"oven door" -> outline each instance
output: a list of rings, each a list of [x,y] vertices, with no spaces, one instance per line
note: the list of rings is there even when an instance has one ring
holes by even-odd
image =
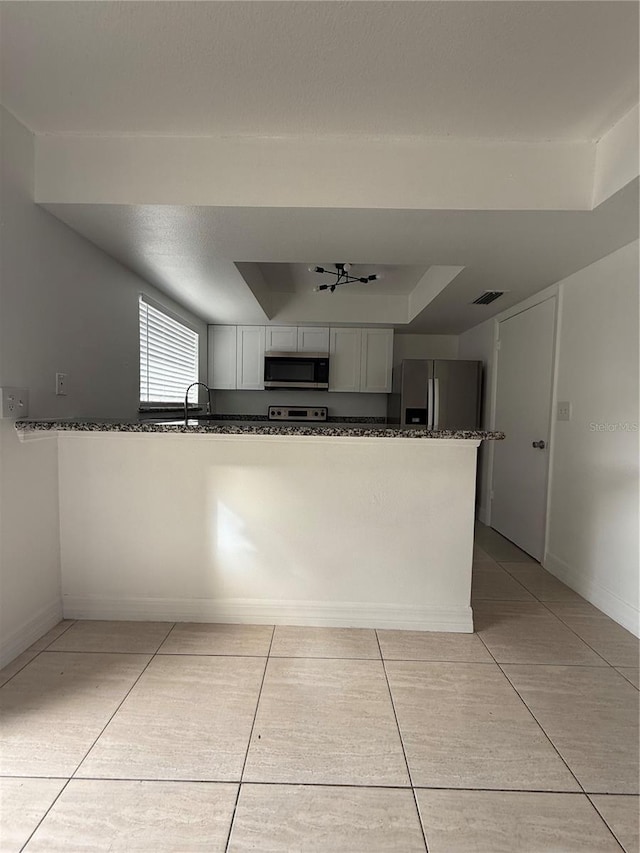
[[[328,389],[328,356],[314,353],[288,353],[269,353],[265,354],[264,383],[266,389],[282,388]]]

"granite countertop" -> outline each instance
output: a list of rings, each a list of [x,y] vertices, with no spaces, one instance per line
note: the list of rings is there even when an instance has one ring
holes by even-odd
[[[499,440],[504,438],[504,433],[497,431],[469,430],[445,430],[429,431],[419,428],[405,428],[380,422],[380,418],[333,420],[327,423],[281,422],[267,420],[261,416],[225,416],[215,418],[191,420],[185,425],[184,419],[144,418],[131,420],[113,419],[82,419],[20,420],[15,422],[16,430],[22,433],[45,431],[123,432],[137,433],[255,435],[316,436],[435,439]]]

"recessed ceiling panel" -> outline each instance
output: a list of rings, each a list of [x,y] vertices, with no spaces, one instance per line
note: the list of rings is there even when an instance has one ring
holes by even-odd
[[[414,288],[426,271],[427,266],[405,265],[390,265],[370,263],[350,263],[351,267],[349,274],[354,277],[364,277],[375,273],[380,279],[368,284],[356,283],[344,285],[352,294],[364,294],[402,296],[407,296]],[[335,276],[326,273],[322,274],[309,271],[309,266],[319,266],[328,270],[335,270],[335,264],[322,260],[312,260],[308,263],[294,263],[290,264],[264,263],[259,265],[268,288],[275,292],[304,293],[311,292],[317,285],[330,284],[335,281]]]

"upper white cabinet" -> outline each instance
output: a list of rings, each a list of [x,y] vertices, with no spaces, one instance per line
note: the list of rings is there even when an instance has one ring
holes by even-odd
[[[236,368],[237,358],[236,350],[237,346],[237,326],[208,326],[208,384],[211,389],[237,389],[237,372]]]
[[[269,326],[265,328],[265,348],[266,352],[295,352],[298,347],[298,331],[297,327],[281,326]]]
[[[361,392],[380,393],[390,393],[392,389],[393,341],[393,329],[362,329],[361,366],[361,379],[360,388]]]
[[[361,365],[362,328],[331,328],[330,332],[329,391],[360,392]]]
[[[329,391],[381,393],[391,393],[393,350],[393,329],[332,328],[330,335],[330,368]]]
[[[236,386],[238,390],[264,390],[265,326],[237,326],[236,356],[236,372],[237,382]]]
[[[353,327],[349,328],[256,326],[210,326],[208,332],[208,385],[215,389],[264,390],[264,352],[330,352],[329,391],[348,392],[391,393],[393,350],[393,329]]]
[[[330,344],[330,332],[329,327],[297,327],[297,352],[307,352],[328,353]]]

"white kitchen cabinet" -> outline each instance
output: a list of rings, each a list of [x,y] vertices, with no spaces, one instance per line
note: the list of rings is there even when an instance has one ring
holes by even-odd
[[[295,352],[298,347],[298,328],[295,326],[267,326],[265,329],[265,352]]]
[[[393,329],[343,328],[332,328],[330,332],[330,368],[329,391],[381,393],[391,393],[393,352]]]
[[[366,328],[361,330],[362,334],[360,391],[374,393],[390,393],[392,389],[393,341],[393,329]]]
[[[210,388],[223,390],[236,389],[237,385],[237,326],[209,325],[208,330],[208,378],[207,383]]]
[[[264,390],[265,326],[237,326],[236,356],[236,386],[238,390]]]
[[[304,352],[328,353],[330,342],[330,331],[328,327],[297,327],[297,352]]]
[[[331,328],[330,335],[329,391],[352,392],[360,391],[362,335],[362,328]]]

